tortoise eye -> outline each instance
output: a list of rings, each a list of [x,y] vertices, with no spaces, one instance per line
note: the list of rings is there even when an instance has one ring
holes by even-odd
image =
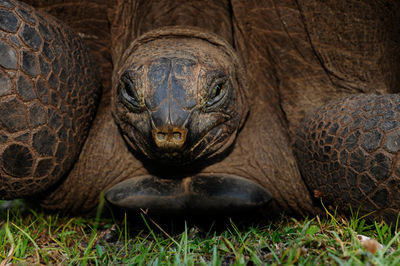
[[[141,107],[141,103],[139,99],[139,96],[136,90],[135,85],[130,76],[126,73],[121,77],[121,79],[119,85],[119,91],[122,97],[122,100],[125,105],[129,108],[135,110],[133,111],[137,111],[137,109]]]
[[[212,97],[214,98],[219,96],[220,95],[224,85],[223,83],[218,83],[220,84],[216,84],[213,90]]]
[[[208,108],[209,107],[216,105],[221,101],[226,93],[227,81],[226,79],[217,79],[213,84],[211,87],[212,88],[209,94],[208,99],[206,104]]]

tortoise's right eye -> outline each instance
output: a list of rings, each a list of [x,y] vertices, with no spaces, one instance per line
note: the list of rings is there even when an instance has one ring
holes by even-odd
[[[126,106],[134,111],[138,111],[141,107],[141,102],[138,94],[135,87],[135,84],[127,73],[125,73],[121,78],[118,89],[121,96],[123,102]]]

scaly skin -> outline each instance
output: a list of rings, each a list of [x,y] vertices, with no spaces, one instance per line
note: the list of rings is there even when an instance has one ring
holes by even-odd
[[[68,27],[59,25],[56,20],[25,5],[5,1],[0,7],[0,48],[1,52],[0,65],[0,140],[0,198],[7,199],[29,196],[33,193],[43,192],[57,182],[71,167],[79,154],[93,118],[99,97],[100,87],[86,51],[79,37]]]
[[[324,106],[308,117],[301,126],[295,142],[295,150],[303,176],[310,189],[316,193],[324,202],[328,202],[348,212],[350,207],[355,208],[361,204],[361,215],[373,212],[389,221],[396,220],[400,203],[400,163],[399,159],[400,143],[400,97],[396,95],[359,95],[332,102]]]

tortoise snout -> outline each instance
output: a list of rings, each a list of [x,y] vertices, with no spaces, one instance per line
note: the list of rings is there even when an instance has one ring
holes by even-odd
[[[176,128],[165,128],[157,129],[153,130],[153,137],[157,147],[164,149],[180,149],[184,144],[186,140],[186,129],[178,128],[174,127]]]

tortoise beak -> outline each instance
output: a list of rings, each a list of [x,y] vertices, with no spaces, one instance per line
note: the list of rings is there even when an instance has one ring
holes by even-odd
[[[240,212],[259,207],[268,203],[272,198],[271,194],[259,185],[244,178],[232,175],[199,175],[182,179],[162,179],[155,176],[144,176],[128,179],[110,188],[105,194],[106,200],[112,205],[123,209],[136,211],[140,209],[147,209],[153,213],[160,214],[183,213],[187,212],[206,213],[231,213]]]

